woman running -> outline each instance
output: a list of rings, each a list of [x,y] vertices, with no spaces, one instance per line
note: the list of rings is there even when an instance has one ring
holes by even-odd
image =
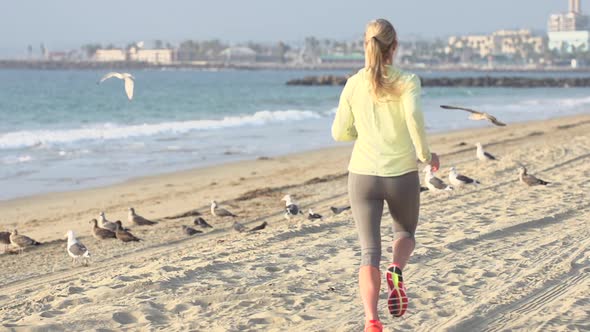
[[[381,276],[379,268],[381,255],[381,242],[380,225],[385,200],[394,221],[393,262],[387,269],[386,278],[388,286],[388,308],[391,315],[399,317],[405,313],[408,303],[402,272],[410,257],[415,245],[414,237],[418,221],[420,198],[420,190],[416,156],[423,162],[431,165],[433,171],[438,171],[439,163],[437,155],[429,151],[420,101],[421,86],[420,79],[414,74],[404,72],[392,66],[393,56],[398,45],[397,34],[391,23],[384,19],[378,19],[367,24],[365,35],[365,67],[348,79],[341,95],[339,105],[332,128],[332,137],[338,141],[351,141],[356,140],[349,165],[348,191],[353,215],[359,235],[361,250],[361,266],[359,272],[359,286],[365,312],[365,332],[383,331],[378,314],[378,301],[381,282]]]

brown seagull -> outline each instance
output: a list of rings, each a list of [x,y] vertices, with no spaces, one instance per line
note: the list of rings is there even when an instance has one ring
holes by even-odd
[[[93,219],[89,222],[93,224],[93,230],[92,228],[93,235],[95,238],[100,240],[112,238],[116,238],[115,232],[111,231],[111,230],[99,227],[98,228],[98,223],[97,219]]]
[[[471,113],[471,114],[468,119],[475,120],[487,120],[497,126],[506,126],[506,124],[497,120],[497,118],[488,113],[484,112],[480,112],[472,109],[461,107],[444,105],[440,105],[441,108],[446,109],[463,110]]]
[[[544,185],[546,185],[550,183],[540,179],[539,179],[532,175],[527,174],[527,169],[523,166],[522,165],[519,169],[519,176],[520,182],[525,184],[529,186]]]

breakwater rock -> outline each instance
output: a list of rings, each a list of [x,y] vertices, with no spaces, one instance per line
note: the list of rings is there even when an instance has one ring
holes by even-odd
[[[422,85],[428,87],[503,87],[527,88],[546,87],[590,87],[590,77],[573,77],[567,78],[545,77],[540,78],[516,76],[512,77],[496,76],[479,76],[477,77],[457,77],[421,78]],[[345,85],[347,78],[344,76],[323,75],[319,76],[308,76],[301,79],[292,79],[285,84],[289,85],[316,86],[324,86]]]

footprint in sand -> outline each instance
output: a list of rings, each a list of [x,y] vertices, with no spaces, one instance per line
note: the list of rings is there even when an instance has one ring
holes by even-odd
[[[137,321],[136,317],[135,317],[131,314],[127,312],[116,312],[112,314],[112,319],[116,322],[123,325],[136,323]]]

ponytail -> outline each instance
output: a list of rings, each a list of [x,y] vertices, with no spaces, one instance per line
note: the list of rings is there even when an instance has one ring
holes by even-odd
[[[381,19],[369,22],[365,36],[365,67],[369,75],[373,96],[377,99],[388,93],[395,94],[396,92],[395,82],[388,76],[388,72],[386,66],[386,57],[391,54],[389,53],[397,48],[397,35],[395,30],[391,24],[387,20]]]

